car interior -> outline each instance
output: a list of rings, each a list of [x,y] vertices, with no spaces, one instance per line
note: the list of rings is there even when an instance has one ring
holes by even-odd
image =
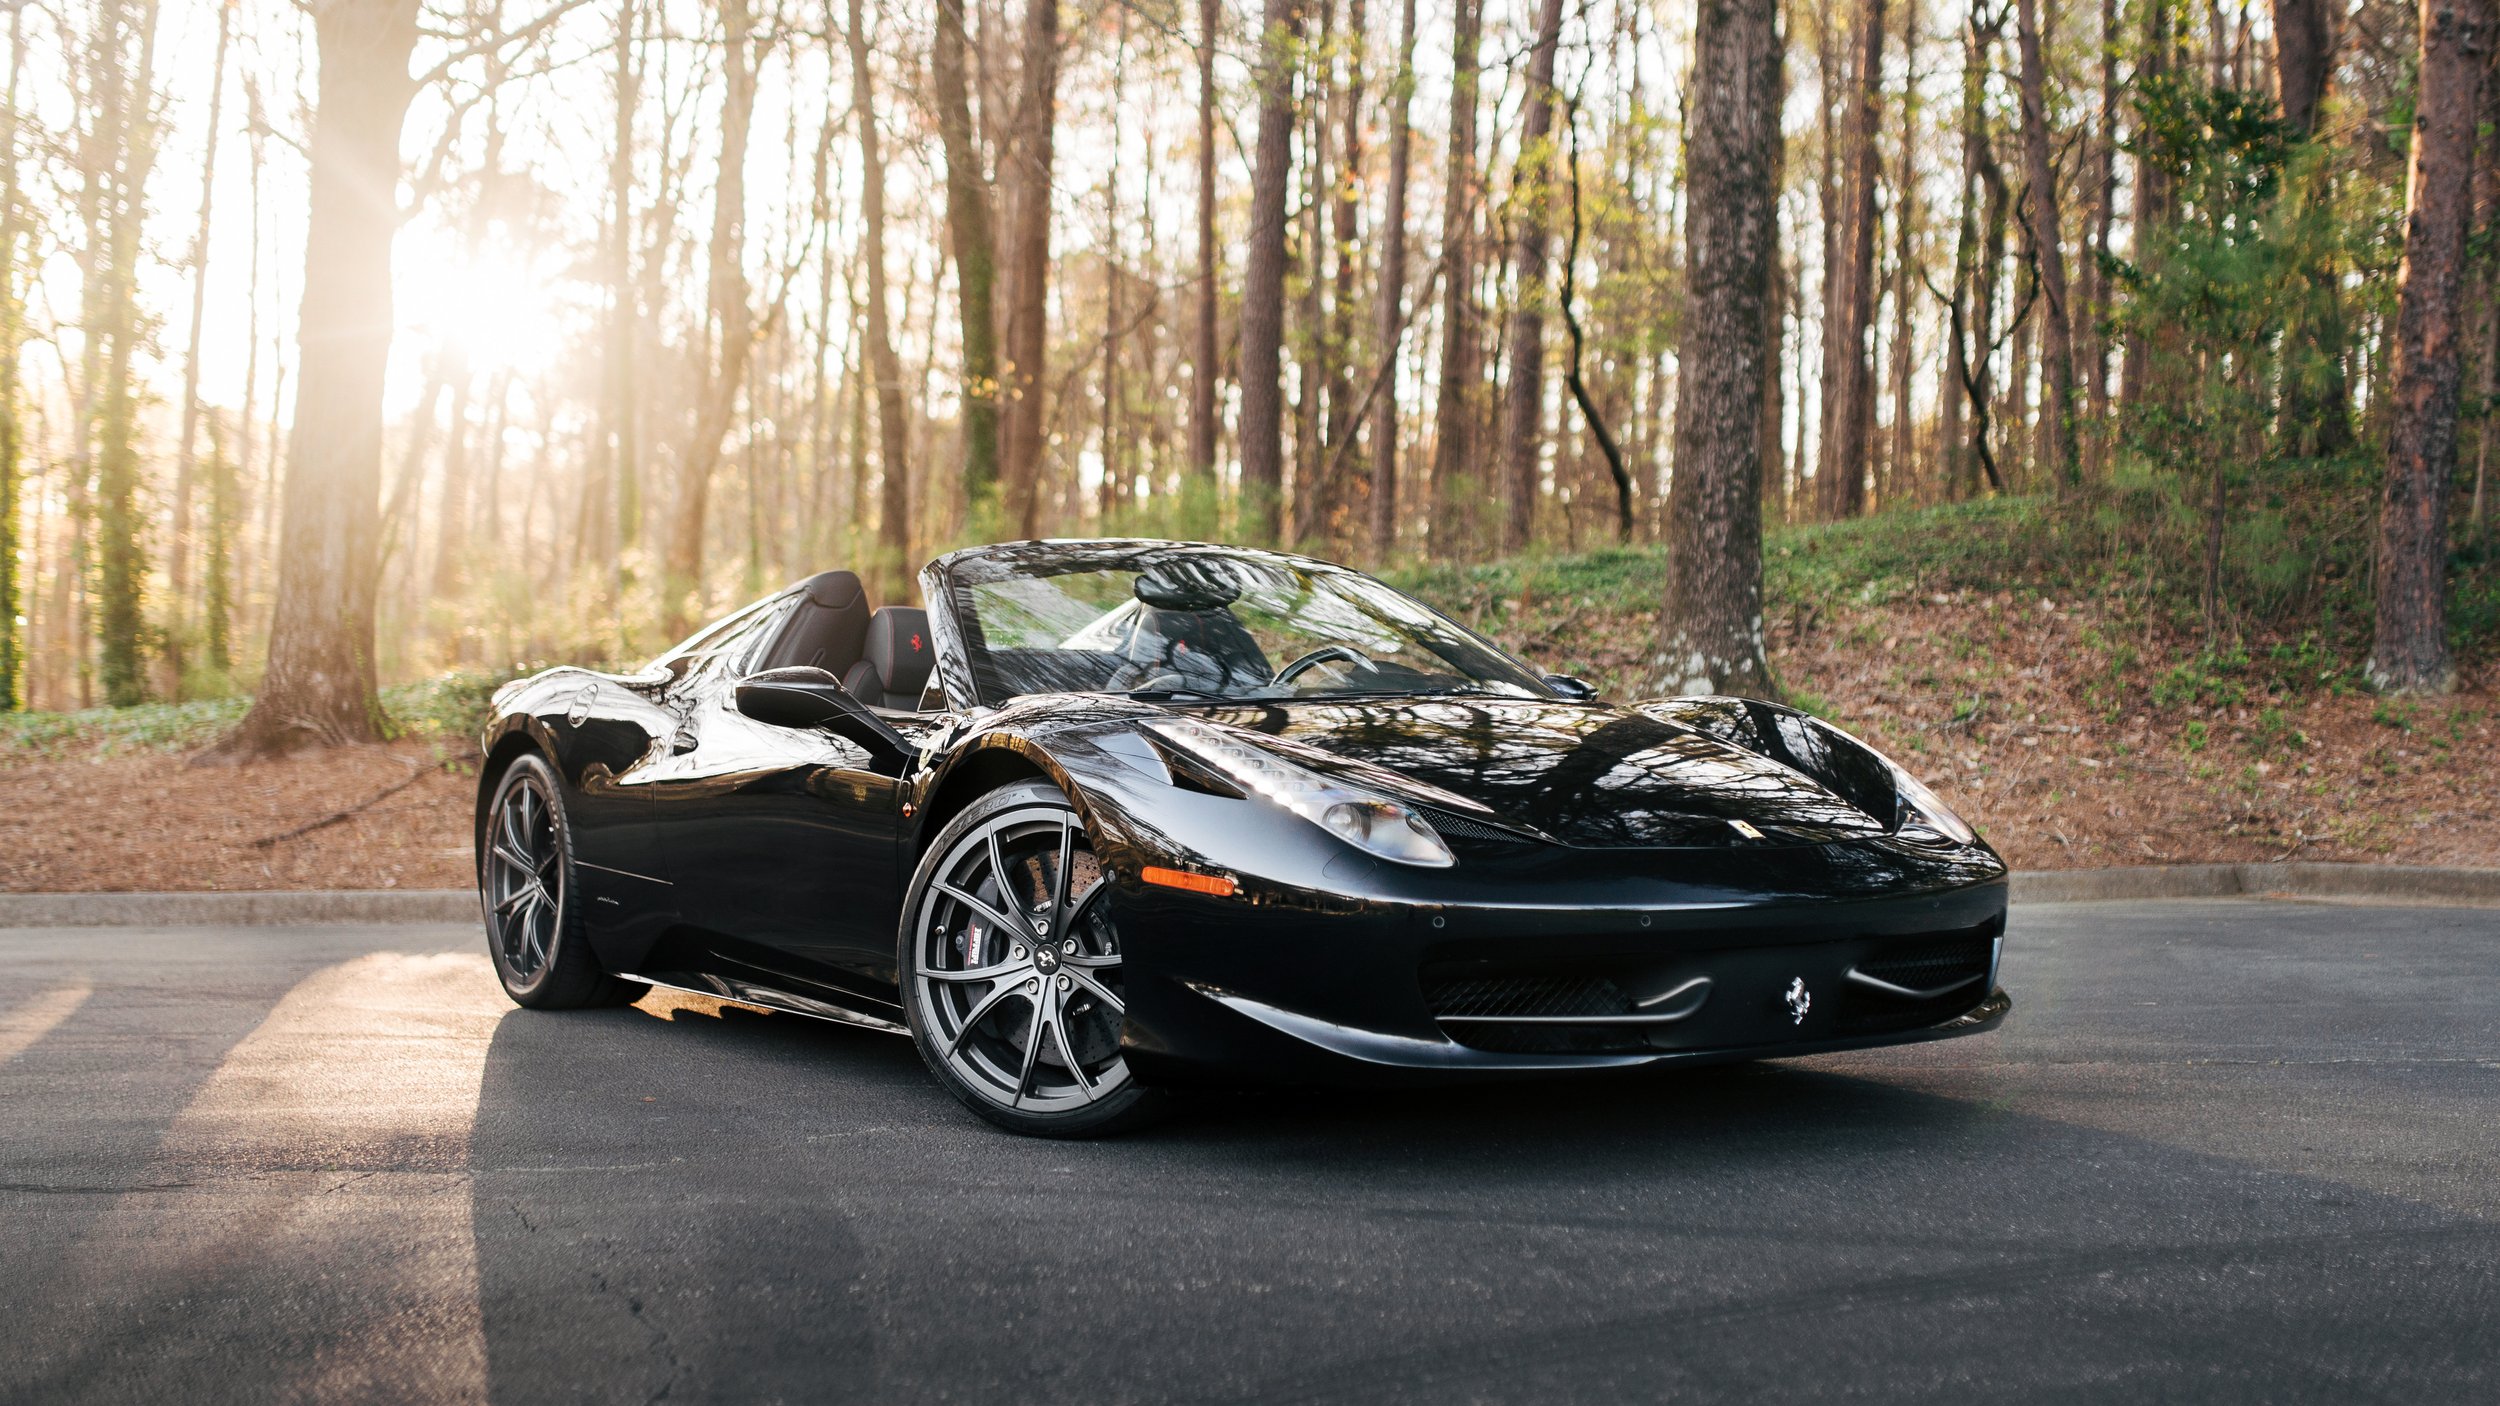
[[[836,676],[862,703],[892,711],[919,710],[934,660],[926,612],[918,607],[888,606],[871,609],[861,580],[850,570],[829,570],[809,578],[796,589],[797,599],[774,639],[753,660],[749,672],[786,667],[818,667]]]

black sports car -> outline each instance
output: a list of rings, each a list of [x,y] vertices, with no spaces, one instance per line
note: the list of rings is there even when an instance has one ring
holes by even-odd
[[[629,1001],[652,984],[911,1035],[940,1083],[979,1115],[1018,1132],[1074,1135],[1134,1124],[1181,1085],[1548,1073],[1797,1054],[1976,1033],[2001,1023],[2011,1004],[1996,982],[2007,891],[2001,859],[1919,782],[1861,743],[1798,710],[1729,696],[1608,705],[1577,679],[1537,674],[1464,626],[1357,572],[1284,553],[1148,540],[991,545],[941,557],[920,576],[928,609],[870,605],[852,572],[826,571],[728,616],[630,675],[560,667],[504,687],[485,735],[477,815],[479,875],[493,962],[516,1003],[545,1008]]]

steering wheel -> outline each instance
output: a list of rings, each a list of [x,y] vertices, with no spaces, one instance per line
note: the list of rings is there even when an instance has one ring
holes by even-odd
[[[1278,685],[1289,683],[1302,672],[1323,662],[1333,659],[1364,667],[1375,667],[1377,662],[1359,650],[1344,644],[1331,643],[1310,651],[1283,666],[1273,676],[1271,682]]]

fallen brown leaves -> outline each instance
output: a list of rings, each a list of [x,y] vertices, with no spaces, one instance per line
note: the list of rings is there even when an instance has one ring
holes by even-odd
[[[2091,608],[2002,594],[1853,608],[1821,629],[1779,641],[1773,662],[1783,680],[1930,782],[2021,869],[2288,859],[2500,866],[2500,755],[2492,694],[2479,687],[2445,699],[2412,702],[2320,689],[2277,691],[2255,682],[2232,701],[2154,700],[2153,681],[2196,654],[2195,641],[2113,623]]]
[[[2021,868],[2289,859],[2500,866],[2500,729],[2487,683],[2448,699],[2409,703],[2344,691],[2269,692],[2261,683],[2230,701],[2153,701],[2153,680],[2196,653],[2194,641],[2120,626],[2093,609],[2003,593],[1857,606],[1772,622],[1773,664],[1787,685],[1924,777]],[[174,753],[0,757],[0,890],[147,890],[461,887],[470,882],[471,776],[441,767],[432,745],[403,744],[312,753],[234,768],[188,766]],[[1630,697],[1654,622],[1560,598],[1513,610],[1505,641],[1536,661],[1585,671],[1614,697]]]
[[[38,758],[16,753],[0,760],[0,891],[161,891],[275,889],[455,888],[473,882],[468,829],[474,779],[468,773],[443,769],[432,745],[404,743],[316,752],[240,766],[191,767],[180,753],[150,752]],[[350,809],[345,818],[287,837],[287,831]],[[404,789],[356,810],[378,794],[404,782]]]

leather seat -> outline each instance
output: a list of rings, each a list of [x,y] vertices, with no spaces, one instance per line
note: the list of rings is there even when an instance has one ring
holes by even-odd
[[[927,612],[915,607],[890,606],[877,609],[868,622],[863,656],[844,679],[847,689],[864,703],[892,710],[916,711],[931,673],[934,656],[929,636]]]
[[[863,586],[854,572],[834,569],[809,578],[800,586],[801,596],[772,645],[760,655],[753,669],[807,666],[821,668],[841,679],[861,660],[871,616]]]

